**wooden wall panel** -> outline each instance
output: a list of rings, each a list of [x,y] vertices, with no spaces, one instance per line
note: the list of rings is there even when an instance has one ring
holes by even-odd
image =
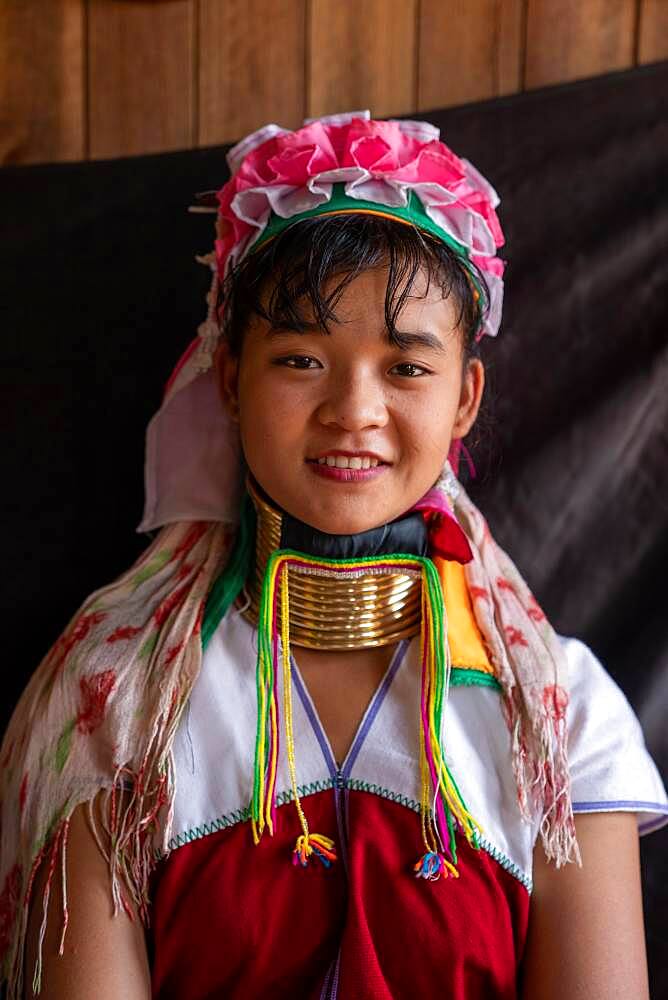
[[[84,159],[85,154],[84,6],[81,0],[0,0],[0,164]]]
[[[433,109],[493,97],[521,90],[521,78],[525,0],[421,0],[420,17],[418,110]]]
[[[195,139],[194,114],[194,44],[195,10],[194,0],[89,0],[88,46],[89,50],[89,122],[91,159],[146,153],[192,147]]]
[[[290,127],[300,126],[305,115],[305,32],[306,0],[208,0],[200,0],[199,57],[199,114],[198,145],[209,145],[234,141],[256,128],[271,121]]]
[[[311,0],[307,47],[308,116],[369,108],[374,117],[404,114],[415,110],[417,98],[416,49],[418,0],[356,0],[350,3],[339,0]]]
[[[290,127],[299,126],[303,117],[367,107],[377,116],[409,113],[487,98],[668,58],[668,0],[0,0],[0,165],[130,155],[228,142],[271,120]]]
[[[668,0],[639,0],[640,6],[638,50],[638,63],[648,63],[668,59]]]
[[[636,15],[636,0],[539,0],[528,0],[527,21],[527,33],[524,86],[530,88],[559,83],[630,67],[634,64]]]

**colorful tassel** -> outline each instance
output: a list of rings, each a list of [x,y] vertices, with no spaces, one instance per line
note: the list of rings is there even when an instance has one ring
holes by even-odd
[[[442,588],[436,567],[430,558],[404,554],[344,560],[317,558],[287,549],[274,551],[267,564],[261,595],[258,626],[257,692],[258,714],[251,818],[254,842],[258,843],[265,828],[273,835],[276,815],[275,788],[279,743],[277,718],[278,611],[280,602],[280,634],[283,688],[283,713],[288,764],[293,797],[302,830],[292,854],[293,864],[307,867],[310,856],[315,855],[327,867],[337,859],[333,840],[320,834],[310,833],[298,793],[293,729],[291,661],[289,638],[289,596],[288,571],[323,571],[350,576],[360,576],[374,571],[393,572],[420,571],[422,579],[422,619],[420,640],[421,672],[420,724],[421,824],[425,853],[414,866],[416,876],[434,881],[441,877],[457,877],[456,831],[458,827],[473,848],[478,849],[481,828],[468,810],[445,760],[444,750],[443,715],[449,685],[450,663]]]
[[[293,865],[308,866],[310,855],[315,855],[325,867],[329,867],[337,859],[334,841],[327,837],[317,834],[302,835],[298,838],[293,852],[292,861]]]
[[[426,879],[432,881],[437,881],[442,875],[446,878],[451,877],[459,878],[459,873],[456,867],[452,864],[440,853],[428,851],[414,866],[416,877]]]

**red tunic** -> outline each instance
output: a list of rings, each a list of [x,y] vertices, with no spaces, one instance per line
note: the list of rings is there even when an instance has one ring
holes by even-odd
[[[399,997],[429,997],[441,992],[454,1000],[484,1000],[516,997],[516,973],[525,940],[529,903],[528,890],[485,851],[476,852],[463,840],[460,845],[461,878],[428,882],[412,877],[406,845],[414,845],[416,857],[420,852],[419,825],[412,809],[369,792],[329,789],[306,799],[310,827],[319,830],[337,830],[337,811],[342,814],[346,839],[345,858],[328,870],[317,864],[298,871],[287,860],[295,839],[295,826],[280,814],[277,835],[255,848],[247,821],[202,838],[175,851],[159,870],[154,888],[153,995],[161,1000],[214,997],[238,1000],[266,996],[282,1000],[331,998],[392,1000]]]

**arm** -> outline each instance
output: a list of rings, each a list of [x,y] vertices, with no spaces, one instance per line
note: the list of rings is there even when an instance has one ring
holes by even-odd
[[[69,923],[62,956],[58,955],[62,922],[62,893],[58,877],[53,881],[43,951],[42,987],[39,1000],[89,1000],[94,995],[96,1000],[151,1000],[150,974],[143,927],[136,913],[132,923],[123,911],[113,917],[108,865],[101,853],[90,829],[86,815],[87,806],[79,806],[72,814],[67,847],[67,874]],[[42,911],[42,897],[46,871],[40,870],[34,888],[27,933],[24,996],[25,1000],[33,999],[32,983]]]
[[[527,943],[522,970],[522,1000],[631,1000],[649,1000],[643,919],[637,821],[634,813],[579,814],[575,820],[583,867],[570,864],[558,869],[546,860],[539,840],[534,853],[534,890],[532,896]]]

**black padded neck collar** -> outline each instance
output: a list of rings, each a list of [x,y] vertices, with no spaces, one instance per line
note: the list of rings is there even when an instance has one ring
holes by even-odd
[[[296,550],[315,557],[335,559],[354,559],[363,557],[396,554],[427,555],[427,531],[423,516],[417,512],[412,512],[396,520],[356,534],[339,535],[322,532],[292,517],[286,513],[282,514],[281,547]]]

